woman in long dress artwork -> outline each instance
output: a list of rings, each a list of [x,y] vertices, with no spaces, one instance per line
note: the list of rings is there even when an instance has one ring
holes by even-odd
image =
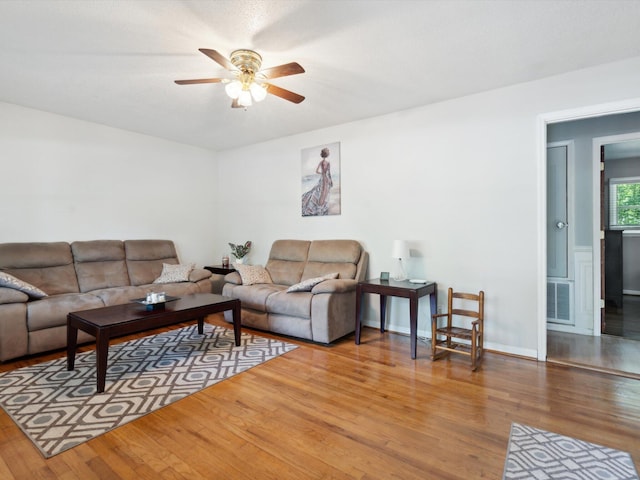
[[[310,190],[302,195],[302,215],[307,216],[328,215],[329,209],[330,190],[334,184],[331,175],[330,163],[327,159],[330,154],[330,149],[325,147],[321,150],[321,154],[322,159],[317,166],[315,173],[320,175],[318,183]]]

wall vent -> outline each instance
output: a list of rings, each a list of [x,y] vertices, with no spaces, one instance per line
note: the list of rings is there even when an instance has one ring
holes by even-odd
[[[547,285],[547,322],[565,325],[575,325],[571,314],[572,310],[571,306],[573,302],[573,282],[548,280]]]

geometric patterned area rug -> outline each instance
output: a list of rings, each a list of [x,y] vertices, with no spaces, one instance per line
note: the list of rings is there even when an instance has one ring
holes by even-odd
[[[638,476],[632,458],[628,453],[524,425],[513,423],[511,429],[508,452],[505,464],[503,479],[533,479],[537,480],[556,479],[597,480],[637,480]]]
[[[233,330],[204,323],[204,335],[197,334],[197,324],[186,327],[110,346],[105,389],[103,393],[96,393],[96,358],[94,349],[77,355],[74,371],[66,371],[66,357],[0,374],[0,405],[37,447],[44,457],[48,458],[228,378],[296,348],[293,344],[244,333],[239,347],[235,346]]]

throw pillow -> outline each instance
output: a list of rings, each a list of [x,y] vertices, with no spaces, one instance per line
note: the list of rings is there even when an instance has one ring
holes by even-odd
[[[326,280],[339,278],[339,273],[331,273],[323,276],[311,278],[298,283],[291,286],[287,289],[287,293],[309,291],[311,291],[314,286]]]
[[[5,272],[0,272],[0,286],[10,288],[21,291],[25,293],[31,297],[37,299],[42,298],[48,296],[45,292],[38,288]]]
[[[160,276],[152,283],[170,283],[185,282],[189,281],[189,275],[195,267],[195,263],[183,264],[169,264],[163,263],[163,268]]]
[[[264,284],[269,284],[273,283],[269,273],[262,265],[249,265],[239,264],[235,263],[233,267],[237,270],[241,277],[243,285]]]

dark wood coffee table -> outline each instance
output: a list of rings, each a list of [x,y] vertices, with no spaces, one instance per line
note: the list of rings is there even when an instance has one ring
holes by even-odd
[[[232,310],[235,341],[236,347],[241,344],[241,305],[239,300],[215,294],[200,293],[185,295],[176,300],[165,303],[163,307],[148,311],[145,305],[138,303],[131,303],[69,313],[67,317],[67,370],[74,370],[77,345],[77,331],[81,330],[96,337],[97,377],[97,393],[104,392],[106,375],[109,342],[112,337],[131,334],[164,326],[196,319],[198,323],[198,332],[202,335],[204,320],[207,315]]]

